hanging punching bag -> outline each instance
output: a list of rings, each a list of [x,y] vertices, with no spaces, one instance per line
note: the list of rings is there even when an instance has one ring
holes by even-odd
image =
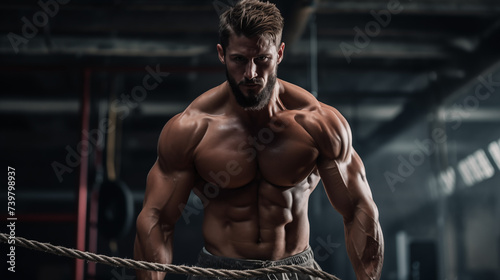
[[[119,180],[113,181],[106,180],[100,185],[98,211],[98,223],[99,233],[109,239],[119,239],[125,236],[129,231],[133,223],[134,207],[132,194],[124,182]]]

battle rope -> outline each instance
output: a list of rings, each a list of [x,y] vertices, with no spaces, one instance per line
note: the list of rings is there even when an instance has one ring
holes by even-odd
[[[132,269],[136,269],[158,271],[176,274],[181,274],[211,277],[232,278],[246,278],[262,276],[269,274],[294,272],[295,273],[301,273],[324,279],[337,280],[341,280],[335,276],[323,271],[311,268],[294,265],[283,265],[264,268],[260,268],[251,270],[233,270],[205,268],[181,265],[164,264],[113,257],[86,252],[81,251],[60,246],[56,246],[48,243],[42,243],[34,240],[30,240],[20,237],[15,237],[15,245],[61,256],[75,258],[118,267],[122,267]],[[10,236],[0,232],[0,242],[7,243]]]

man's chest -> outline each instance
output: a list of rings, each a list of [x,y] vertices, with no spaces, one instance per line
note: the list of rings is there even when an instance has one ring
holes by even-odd
[[[238,123],[217,122],[211,124],[202,140],[195,151],[195,165],[199,175],[206,181],[213,183],[223,188],[235,188],[243,186],[259,178],[277,186],[293,186],[305,179],[315,168],[318,152],[310,135],[298,123],[288,121],[286,125],[276,125],[272,123],[264,127],[250,131]]]

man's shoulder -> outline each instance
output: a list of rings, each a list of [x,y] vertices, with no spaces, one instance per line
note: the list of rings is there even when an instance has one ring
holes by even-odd
[[[346,120],[337,109],[324,103],[318,102],[318,104],[295,112],[294,117],[298,123],[302,125],[314,138],[319,137],[326,137],[324,136],[336,137],[340,134],[347,132],[348,124]]]
[[[304,89],[287,82],[280,81],[285,89],[288,104],[287,113],[300,125],[309,133],[314,140],[322,155],[331,158],[335,158],[342,154],[351,144],[351,132],[347,121],[339,111],[334,107],[318,101],[314,96]]]
[[[320,102],[309,92],[303,88],[299,86],[283,80],[279,79],[280,93],[280,98],[287,110],[292,110],[303,111],[303,113],[309,111],[313,111],[320,106]]]
[[[185,110],[175,116],[168,121],[165,127],[172,127],[177,132],[181,132],[194,133],[205,125],[212,117],[216,115],[223,101],[222,94],[221,94],[223,83],[203,93],[199,96],[186,107]]]
[[[294,116],[298,120],[303,120],[301,124],[308,125],[318,125],[324,123],[324,124],[336,127],[345,123],[345,119],[337,109],[316,99],[310,92],[298,86],[280,79],[280,85],[284,93],[281,98],[288,112]]]
[[[171,118],[164,126],[160,134],[158,141],[158,154],[160,161],[167,166],[174,168],[186,168],[193,165],[193,155],[194,151],[204,135],[207,127],[204,120],[195,116],[187,110],[186,110]]]
[[[168,142],[168,146],[176,149],[180,147],[189,147],[196,146],[205,133],[210,122],[216,117],[223,101],[221,97],[221,93],[223,84],[220,85],[209,90],[202,94],[189,104],[186,109],[173,117],[165,124],[160,136],[160,145]]]
[[[227,101],[225,82],[219,85],[210,89],[203,93],[199,96],[188,106],[184,112],[186,115],[186,117],[194,117],[196,118],[201,117],[201,118],[220,114],[224,107]]]

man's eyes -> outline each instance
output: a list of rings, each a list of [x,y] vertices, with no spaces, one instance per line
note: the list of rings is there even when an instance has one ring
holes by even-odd
[[[243,57],[236,56],[232,58],[233,60],[233,61],[237,62],[246,63],[248,61],[247,58]],[[269,57],[267,56],[259,56],[254,59],[258,62],[265,62],[269,60]]]
[[[238,62],[244,61],[247,59],[243,57],[233,57],[233,61],[234,60]]]

